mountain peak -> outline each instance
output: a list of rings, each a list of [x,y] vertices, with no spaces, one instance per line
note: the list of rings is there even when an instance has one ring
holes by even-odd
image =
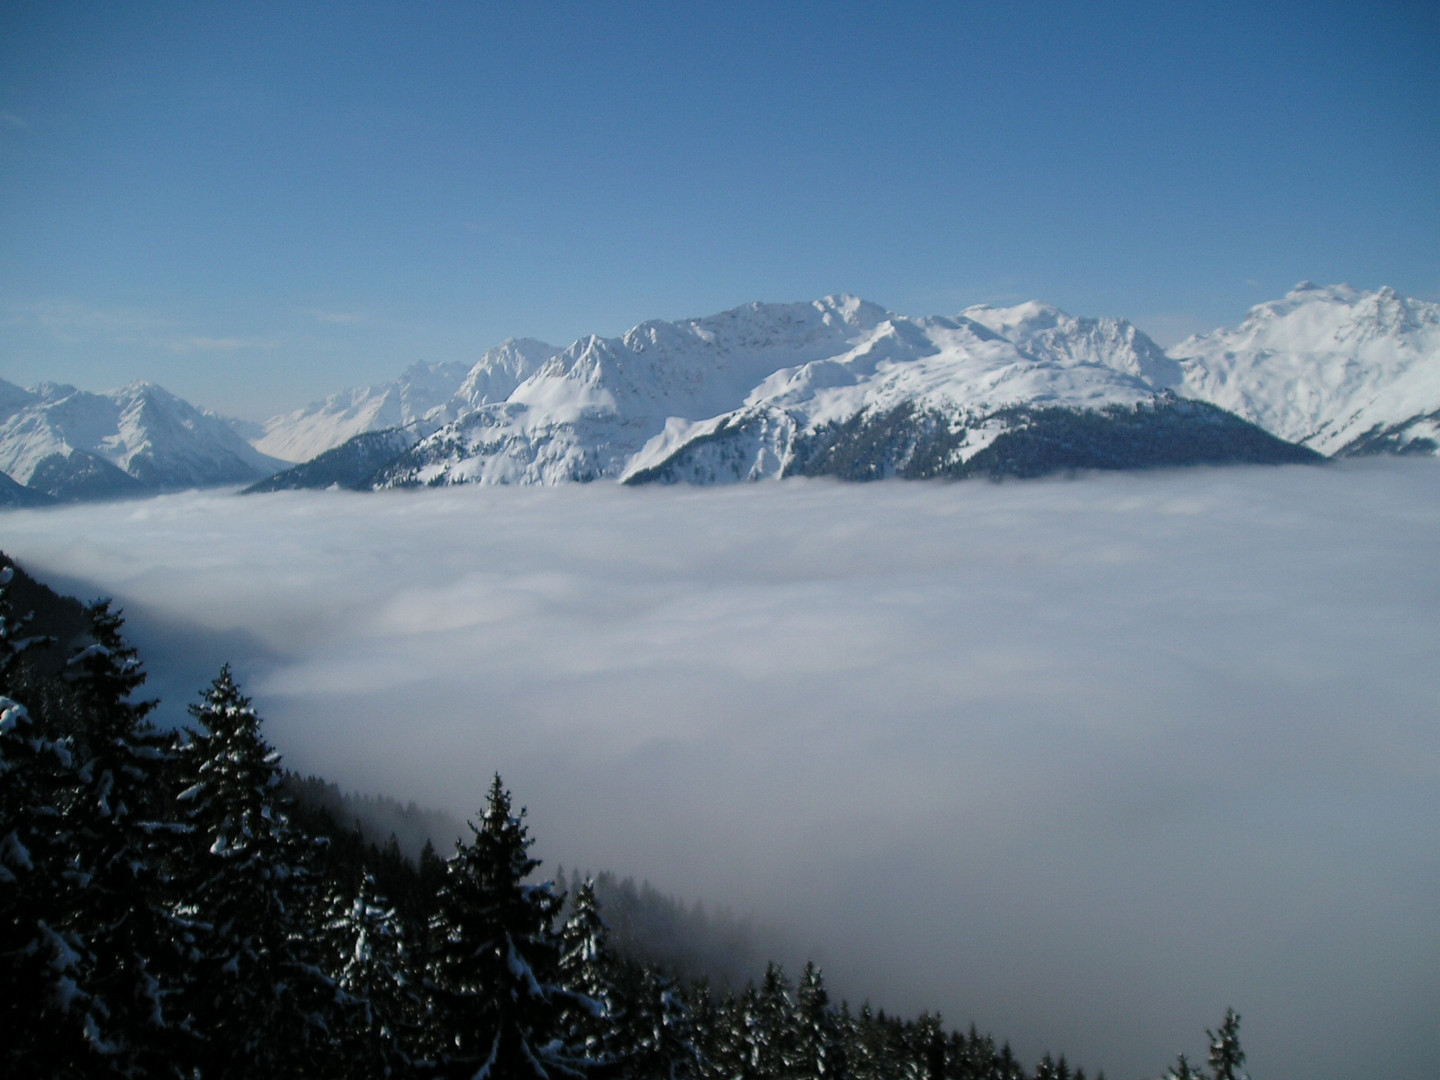
[[[1016,332],[1031,334],[1055,328],[1075,321],[1071,316],[1054,305],[1038,300],[1032,300],[1008,307],[999,307],[988,304],[974,305],[963,310],[961,315],[1007,337]]]
[[[856,295],[843,293],[829,294],[814,303],[817,308],[833,310],[851,317],[862,314],[885,316],[889,314],[888,310],[881,306]]]
[[[1223,328],[1182,341],[1169,354],[1186,369],[1181,394],[1208,400],[1281,436],[1326,454],[1370,452],[1375,448],[1407,448],[1408,453],[1434,447],[1440,401],[1440,305],[1402,296],[1389,286],[1367,292],[1346,284],[1323,286],[1304,281],[1282,299],[1255,306],[1237,329]]]
[[[139,380],[102,394],[44,383],[0,424],[0,470],[15,480],[61,498],[111,497],[253,480],[281,463],[259,453],[222,419],[201,411],[153,382]]]

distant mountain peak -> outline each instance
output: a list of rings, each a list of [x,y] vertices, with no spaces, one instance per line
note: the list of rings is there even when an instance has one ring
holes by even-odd
[[[962,311],[961,315],[987,325],[997,322],[1010,326],[1024,326],[1038,330],[1053,327],[1072,318],[1054,305],[1038,300],[1033,300],[1005,307],[988,304],[973,305]]]
[[[42,384],[24,397],[4,392],[10,410],[0,421],[0,469],[15,481],[58,498],[118,497],[184,488],[252,481],[282,464],[257,451],[222,419],[201,411],[156,384],[141,379],[101,395],[58,384]]]
[[[1282,299],[1253,307],[1239,326],[1194,336],[1169,350],[1186,371],[1178,392],[1215,403],[1277,434],[1330,455],[1377,451],[1435,452],[1440,429],[1440,305],[1402,296],[1388,285],[1368,292],[1346,284],[1323,286],[1304,281]]]

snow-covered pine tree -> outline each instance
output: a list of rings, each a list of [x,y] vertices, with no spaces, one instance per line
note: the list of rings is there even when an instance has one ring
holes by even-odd
[[[858,1080],[887,1080],[893,1070],[884,1029],[883,1013],[878,1018],[867,1001],[861,1004],[861,1009],[842,1026],[842,1030],[850,1072]]]
[[[110,599],[100,599],[85,608],[90,643],[81,646],[66,661],[65,680],[78,692],[81,715],[76,719],[88,740],[100,742],[108,735],[127,735],[141,726],[156,704],[153,700],[132,701],[132,696],[147,679],[135,648],[122,635],[124,622],[122,613],[112,609]]]
[[[697,1000],[698,1015],[704,1027],[697,1042],[706,1068],[706,1076],[715,1078],[743,1076],[748,1066],[748,1042],[746,1034],[747,997],[753,997],[754,989],[752,983],[740,997],[728,992],[722,1000],[702,993]]]
[[[972,1022],[967,1033],[951,1032],[947,1057],[948,1067],[957,1080],[988,1080],[995,1068],[996,1050],[993,1039],[987,1035],[981,1035]]]
[[[523,822],[525,810],[512,814],[511,797],[496,774],[478,827],[471,823],[472,839],[461,843],[451,860],[432,929],[431,996],[433,1010],[434,1052],[441,1076],[482,1080],[516,1080],[584,1075],[584,1058],[563,1044],[565,1012],[575,1002],[559,982],[560,941],[553,927],[562,902],[548,883],[526,883],[540,862],[528,855],[532,841]]]
[[[1240,1017],[1232,1008],[1227,1008],[1224,1020],[1217,1031],[1206,1030],[1210,1041],[1208,1060],[1214,1080],[1249,1080],[1242,1071],[1246,1056],[1239,1043],[1238,1032]]]
[[[23,655],[34,641],[25,636],[30,614],[15,611],[10,595],[15,570],[8,566],[0,567],[0,972],[5,990],[0,996],[0,1023],[5,1033],[0,1056],[5,1076],[79,1076],[93,1046],[106,1049],[101,1027],[109,1020],[103,1006],[86,989],[92,961],[68,917],[88,879],[68,815],[79,787],[71,738],[48,733],[19,698],[43,692],[24,669]]]
[[[770,962],[758,990],[746,989],[745,1026],[749,1072],[756,1077],[786,1077],[794,1067],[798,1048],[798,1026],[794,1000],[784,970],[778,963]]]
[[[187,865],[175,867],[174,880],[179,889],[179,913],[193,924],[195,954],[188,997],[203,1076],[314,1075],[328,1048],[326,1012],[334,1005],[335,992],[318,967],[315,945],[307,932],[316,898],[313,874],[314,841],[291,830],[278,789],[281,780],[280,757],[260,736],[260,719],[225,666],[190,714],[201,724],[178,753],[180,772],[186,785],[177,797],[191,831]]]
[[[5,1076],[79,1075],[74,1060],[109,1018],[86,991],[91,960],[82,941],[66,923],[66,913],[74,907],[73,895],[86,881],[64,811],[75,786],[69,746],[41,735],[24,704],[0,694],[0,880],[0,974],[6,991],[0,995],[0,1021],[6,1034],[0,1054]]]
[[[630,1049],[622,1045],[620,1007],[616,994],[617,964],[609,949],[607,928],[602,918],[592,879],[586,878],[576,888],[572,909],[561,930],[560,982],[576,997],[575,1006],[566,1016],[565,1043],[582,1057],[591,1072],[615,1069]]]
[[[624,1013],[621,1019],[621,1039],[625,1052],[616,1075],[627,1080],[686,1080],[703,1075],[704,1057],[699,1047],[700,1036],[692,1009],[672,979],[646,964],[632,962],[624,965],[619,987]]]
[[[796,991],[797,1041],[795,1060],[798,1074],[823,1080],[840,1075],[843,1071],[844,1056],[836,1014],[830,1005],[821,970],[813,961],[807,961]]]
[[[723,1063],[726,1056],[725,1043],[729,1026],[726,1021],[727,1013],[723,1002],[718,1002],[708,981],[702,979],[687,985],[686,1001],[691,1032],[691,1046],[695,1054],[697,1076],[707,1078],[725,1075]]]
[[[923,1012],[915,1021],[907,1026],[908,1042],[907,1071],[918,1080],[945,1080],[947,1069],[946,1041],[942,1018],[938,1013]]]
[[[333,886],[326,901],[327,915],[320,930],[325,969],[342,994],[332,1030],[338,1060],[344,1062],[343,1076],[365,1080],[408,1076],[414,1064],[423,1023],[423,1007],[402,920],[376,891],[374,877],[363,869],[353,890],[342,891]]]
[[[147,718],[156,703],[131,699],[146,677],[135,650],[122,636],[123,618],[102,599],[86,609],[89,641],[66,661],[60,689],[73,730],[77,785],[66,815],[87,875],[85,887],[73,892],[74,908],[66,917],[90,958],[86,989],[107,1018],[91,1038],[99,1058],[86,1066],[91,1075],[175,1074],[175,1029],[167,1005],[182,983],[183,957],[177,945],[184,935],[163,895],[162,873],[168,847],[180,842],[165,781],[169,739],[154,729]]]
[[[1185,1054],[1181,1053],[1178,1057],[1176,1063],[1167,1072],[1164,1080],[1209,1080],[1204,1071],[1191,1066]]]

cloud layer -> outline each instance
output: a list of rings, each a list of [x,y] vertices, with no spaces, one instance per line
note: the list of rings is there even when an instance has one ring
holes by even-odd
[[[1202,1029],[1235,1005],[1256,1076],[1425,1076],[1440,1050],[1440,844],[1440,467],[1391,461],[1324,468],[1199,470],[1006,484],[772,484],[715,490],[477,489],[388,494],[187,495],[3,516],[0,545],[53,584],[120,601],[172,719],[226,658],[232,660],[292,768],[470,814],[496,768],[530,808],[541,858],[644,876],[665,890],[757,912],[822,961],[837,992],[908,1012],[930,1007],[1010,1038],[1030,1061],[1048,1048],[1118,1078],[1158,1074],[1178,1051],[1202,1054]]]

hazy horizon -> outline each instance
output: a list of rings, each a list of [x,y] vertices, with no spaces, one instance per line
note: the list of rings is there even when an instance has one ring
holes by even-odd
[[[525,805],[544,862],[628,873],[685,898],[752,912],[824,964],[836,995],[994,1031],[1032,1063],[1047,1049],[1117,1079],[1158,1076],[1180,1050],[1194,1057],[1228,1005],[1240,1011],[1252,1074],[1274,1080],[1367,1074],[1421,1080],[1440,1051],[1440,931],[1432,917],[1440,894],[1439,568],[1440,464],[1389,459],[1313,467],[1202,469],[1001,483],[771,483],[720,489],[461,489],[386,494],[296,493],[241,498],[218,492],[3,514],[0,546],[51,585],[120,602],[170,722],[229,659],[290,768],[470,816],[495,769]]]

